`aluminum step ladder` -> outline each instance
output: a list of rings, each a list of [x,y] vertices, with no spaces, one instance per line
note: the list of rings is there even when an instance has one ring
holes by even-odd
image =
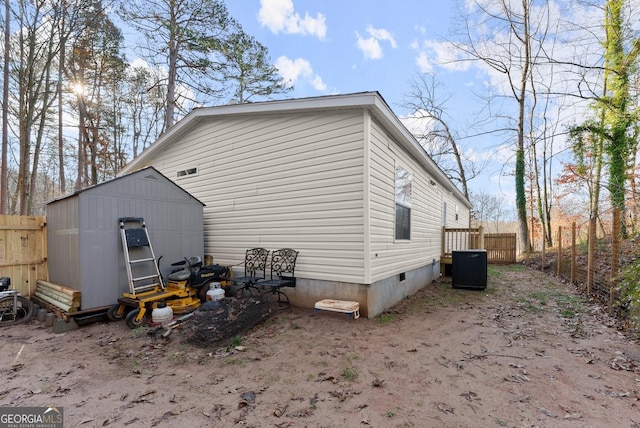
[[[128,277],[130,292],[135,295],[135,294],[155,289],[164,289],[164,285],[158,268],[158,264],[152,247],[147,227],[143,218],[137,217],[123,217],[119,219],[119,224],[125,260],[125,265]]]

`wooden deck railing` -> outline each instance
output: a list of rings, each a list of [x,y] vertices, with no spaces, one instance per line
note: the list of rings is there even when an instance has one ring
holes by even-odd
[[[484,249],[484,236],[483,227],[473,228],[449,228],[443,227],[442,232],[442,249],[441,264],[451,264],[452,260],[452,252],[457,250],[480,249]]]
[[[443,227],[442,232],[442,244],[441,265],[452,264],[452,252],[460,250],[481,249],[487,250],[487,258],[489,263],[516,263],[516,233],[484,234],[483,227],[473,228],[449,228]]]

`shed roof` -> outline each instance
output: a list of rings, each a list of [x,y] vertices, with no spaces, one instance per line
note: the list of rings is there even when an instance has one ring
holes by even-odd
[[[144,175],[145,173],[152,172],[171,185],[175,187],[203,206],[205,206],[205,204],[168,178],[152,166],[148,166],[138,170],[120,175],[115,178],[78,190],[71,194],[60,197],[47,202],[47,205],[76,196],[85,192],[94,190],[100,187],[109,185],[116,181],[122,180],[135,175]]]
[[[146,160],[151,159],[165,147],[172,144],[199,124],[212,118],[221,118],[240,115],[279,114],[290,112],[315,112],[350,109],[361,109],[366,110],[384,126],[385,130],[393,136],[401,146],[417,159],[419,163],[423,165],[445,189],[453,193],[470,208],[471,204],[464,195],[451,181],[427,153],[410,131],[406,128],[377,91],[314,97],[226,105],[211,107],[196,108],[166,132],[160,136],[156,142],[148,147],[121,170],[120,174],[133,172],[140,165],[144,165]]]

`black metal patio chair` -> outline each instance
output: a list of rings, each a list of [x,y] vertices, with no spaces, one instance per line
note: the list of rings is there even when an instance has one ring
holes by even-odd
[[[244,266],[244,275],[233,279],[233,285],[241,287],[236,293],[240,293],[240,296],[252,296],[255,289],[257,295],[260,291],[256,285],[257,281],[266,279],[266,269],[269,250],[259,247],[246,250]]]
[[[262,289],[264,293],[271,293],[273,296],[273,300],[279,308],[287,308],[291,306],[288,296],[281,289],[285,287],[296,287],[295,268],[296,260],[299,252],[290,248],[283,248],[272,252],[270,268],[271,266],[270,279],[258,280],[256,286]]]

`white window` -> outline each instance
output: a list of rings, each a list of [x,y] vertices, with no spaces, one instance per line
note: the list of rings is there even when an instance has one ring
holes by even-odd
[[[190,168],[182,170],[177,171],[177,176],[178,178],[192,175],[196,175],[198,171],[197,172],[197,167],[192,167],[194,168]]]
[[[400,240],[410,240],[411,210],[412,188],[412,178],[410,173],[402,167],[397,166],[395,173],[395,239]]]

